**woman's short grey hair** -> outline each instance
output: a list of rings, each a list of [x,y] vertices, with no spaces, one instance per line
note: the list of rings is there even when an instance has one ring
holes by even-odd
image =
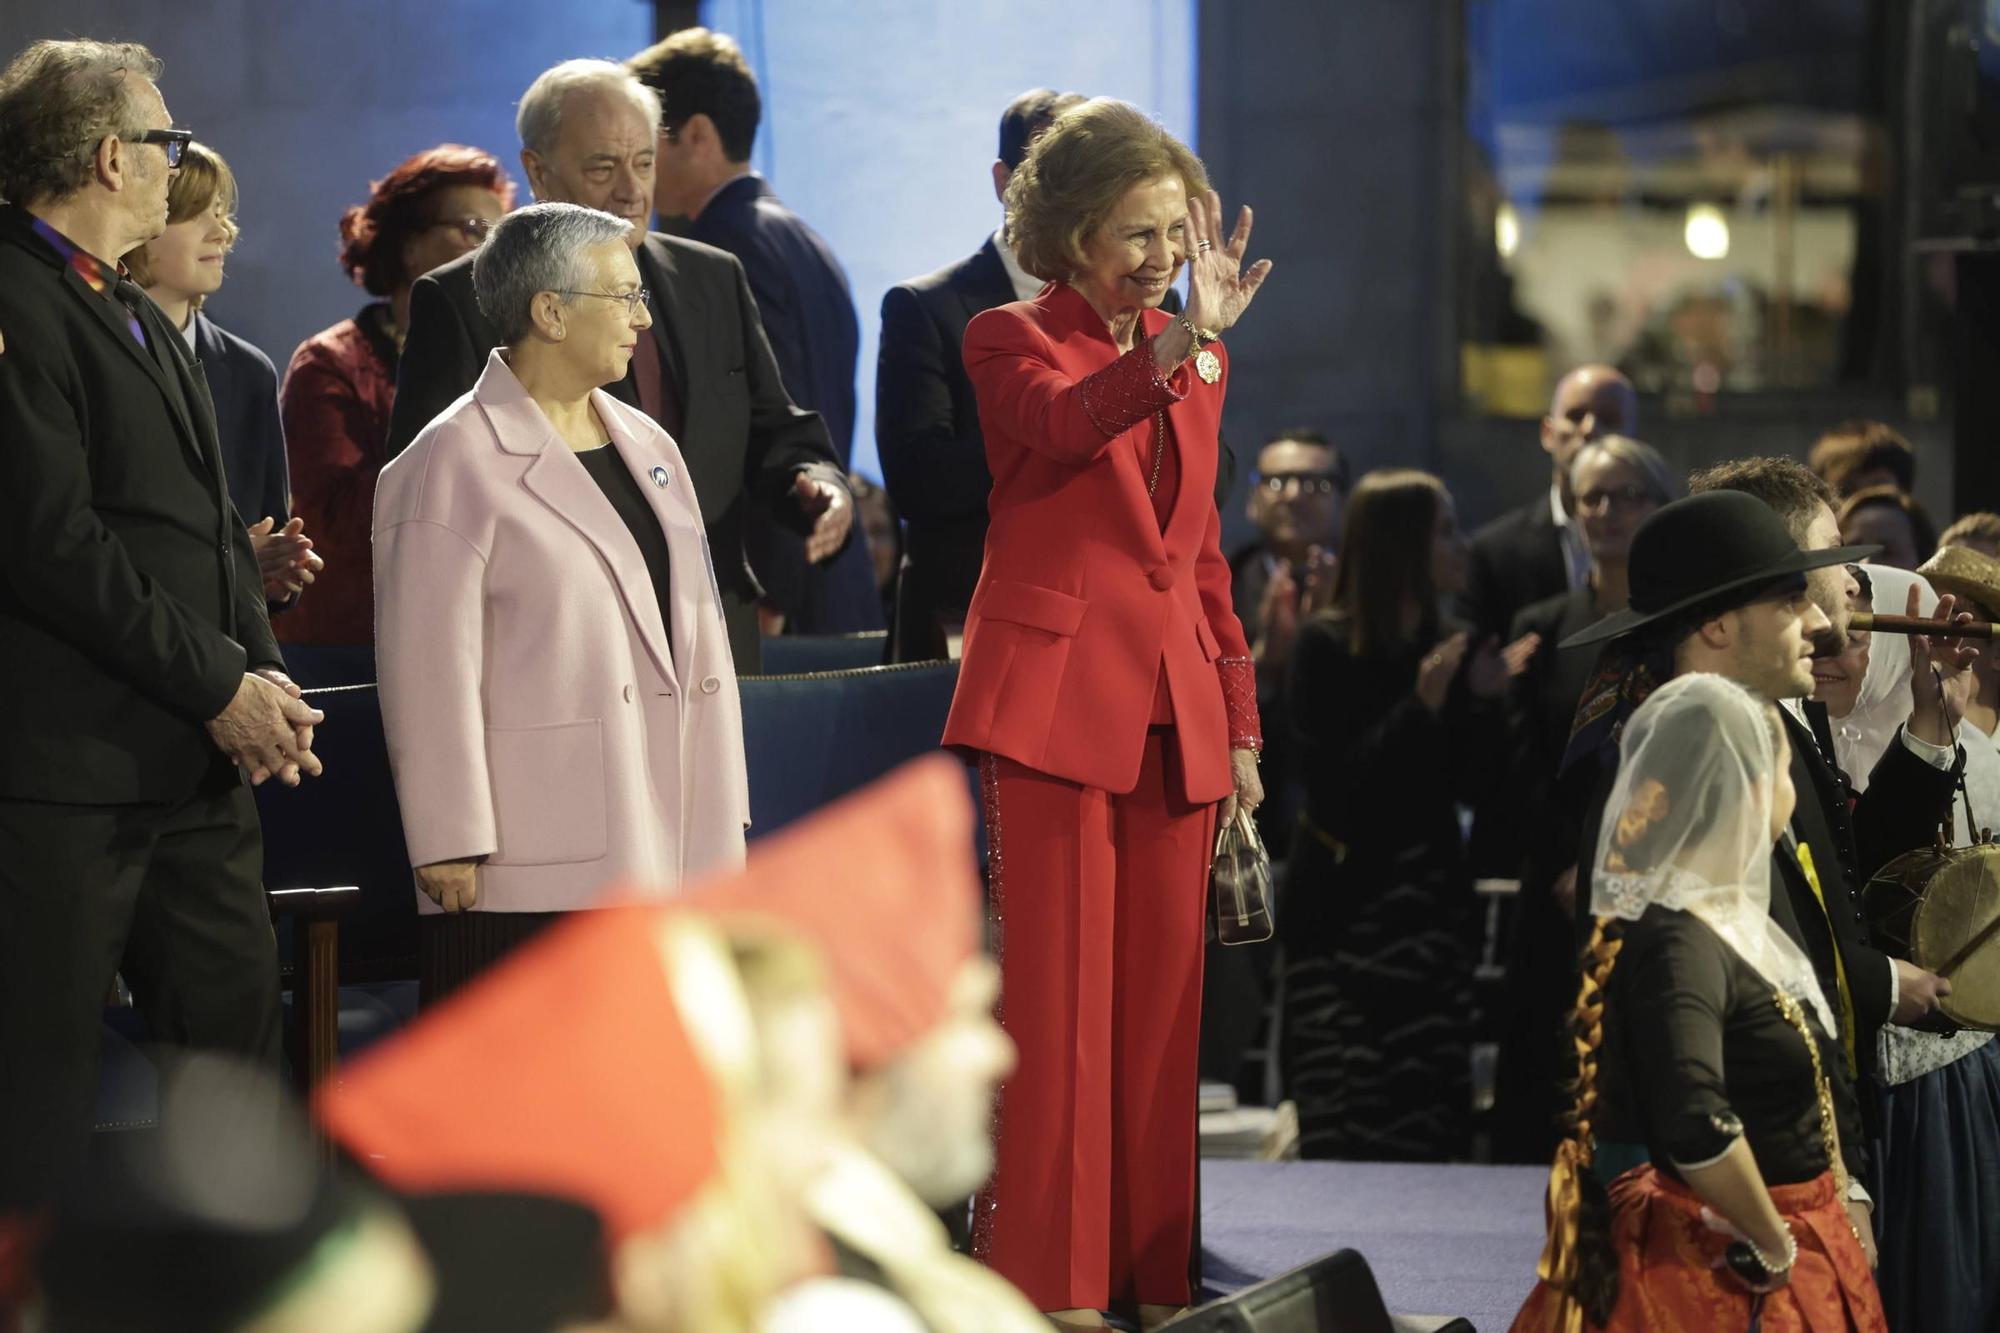
[[[662,112],[659,95],[619,64],[605,59],[577,59],[565,61],[541,73],[521,97],[517,112],[517,133],[523,147],[545,157],[552,151],[559,137],[564,106],[571,96],[581,93],[602,93],[626,98],[651,127],[659,127]]]
[[[473,284],[478,306],[499,332],[504,344],[513,345],[532,332],[532,302],[538,293],[581,291],[588,278],[583,269],[582,251],[608,241],[624,241],[633,224],[607,213],[570,203],[547,202],[530,205],[508,214],[496,223],[473,260]]]
[[[40,201],[68,199],[91,182],[96,147],[109,135],[131,135],[141,128],[133,86],[123,76],[130,73],[155,82],[163,69],[162,62],[142,44],[44,39],[25,47],[0,74],[0,197],[22,206]]]
[[[1663,505],[1683,497],[1686,492],[1682,479],[1655,448],[1635,439],[1620,435],[1607,435],[1589,442],[1580,448],[1571,461],[1570,470],[1572,478],[1585,453],[1591,450],[1599,450],[1638,473],[1643,486],[1658,503]]]

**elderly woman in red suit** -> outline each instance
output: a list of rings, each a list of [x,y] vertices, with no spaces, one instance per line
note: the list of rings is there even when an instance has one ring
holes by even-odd
[[[977,1206],[974,1249],[1064,1327],[1103,1327],[1102,1309],[1132,1303],[1150,1328],[1187,1303],[1195,1201],[1197,1040],[1207,881],[1217,817],[1261,800],[1252,660],[1232,605],[1213,491],[1227,362],[1217,338],[1238,320],[1271,267],[1267,260],[1243,270],[1250,210],[1224,241],[1220,206],[1195,155],[1131,105],[1102,99],[1071,109],[1039,141],[1007,187],[1008,237],[1028,271],[1049,280],[1038,296],[977,315],[963,340],[994,481],[982,572],[967,617],[961,677],[943,741],[980,754],[1003,971],[1002,1021],[1019,1046],[1020,1066],[1001,1094],[996,1174]],[[1157,308],[1185,264],[1190,278],[1186,311],[1170,317]]]

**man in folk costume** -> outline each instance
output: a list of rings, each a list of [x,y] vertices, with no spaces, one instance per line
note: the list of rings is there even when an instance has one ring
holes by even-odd
[[[991,1094],[1014,1065],[1012,1044],[993,1019],[999,972],[978,949],[980,889],[973,853],[973,814],[961,766],[944,757],[919,761],[801,826],[753,848],[748,873],[697,892],[679,906],[711,913],[731,935],[763,929],[791,933],[818,946],[851,1077],[844,1106],[852,1141],[834,1146],[808,1196],[810,1214],[832,1241],[843,1272],[873,1280],[902,1298],[931,1333],[1033,1333],[1048,1326],[1023,1296],[990,1269],[953,1251],[936,1211],[966,1200],[991,1174]]]
[[[1812,689],[1813,642],[1835,632],[1808,576],[1866,558],[1876,548],[1802,547],[1779,514],[1756,495],[1715,489],[1662,507],[1635,534],[1630,559],[1630,606],[1562,645],[1609,642],[1596,679],[1583,697],[1566,762],[1602,765],[1584,824],[1576,900],[1590,902],[1589,866],[1596,849],[1624,722],[1659,683],[1696,670],[1719,674],[1771,702],[1803,699]],[[1952,730],[1936,680],[1926,672],[1912,723],[1884,757],[1867,803],[1853,812],[1831,810],[1813,737],[1786,711],[1798,808],[1773,852],[1770,915],[1810,959],[1839,1025],[1845,1067],[1831,1083],[1842,1110],[1870,1111],[1862,1084],[1876,1032],[1886,1021],[1913,1022],[1929,1014],[1950,983],[1872,947],[1859,914],[1856,842],[1899,849],[1922,844],[1950,792],[1952,748],[1930,742],[1931,724]],[[1865,1149],[1858,1134],[1842,1144],[1849,1187],[1848,1208],[1873,1252]],[[1638,1145],[1608,1144],[1597,1149],[1603,1178],[1644,1158]],[[1949,644],[1938,650],[1949,671],[1964,649]]]

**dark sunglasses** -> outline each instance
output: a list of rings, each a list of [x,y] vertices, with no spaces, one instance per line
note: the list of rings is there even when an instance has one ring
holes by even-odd
[[[131,136],[130,142],[162,146],[170,169],[179,167],[188,146],[194,138],[191,131],[176,129],[148,129]]]

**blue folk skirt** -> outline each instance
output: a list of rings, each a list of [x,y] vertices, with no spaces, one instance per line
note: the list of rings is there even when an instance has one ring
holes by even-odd
[[[2000,1040],[1995,1040],[1941,1068],[1885,1090],[1877,1224],[1880,1262],[1877,1276],[1890,1328],[1894,1333],[1991,1333],[2000,1329]]]

